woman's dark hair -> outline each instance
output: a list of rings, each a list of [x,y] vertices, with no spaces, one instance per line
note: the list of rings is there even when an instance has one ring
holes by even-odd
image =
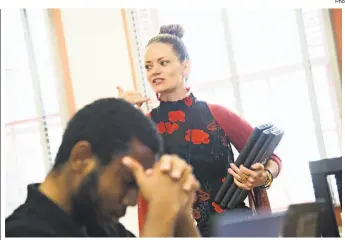
[[[169,25],[165,25],[160,27],[160,30],[158,35],[150,39],[147,45],[147,46],[154,43],[164,43],[172,45],[173,50],[176,54],[181,62],[186,61],[184,60],[189,60],[189,55],[185,45],[182,40],[181,40],[184,34],[184,31],[181,25],[177,24],[171,24]]]

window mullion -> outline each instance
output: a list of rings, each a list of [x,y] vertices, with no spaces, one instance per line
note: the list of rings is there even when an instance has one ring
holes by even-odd
[[[239,77],[237,71],[236,63],[235,63],[233,46],[232,42],[232,38],[230,30],[229,19],[227,9],[223,8],[221,11],[221,16],[224,28],[224,34],[226,45],[226,50],[228,54],[229,66],[231,74],[232,85],[235,98],[236,106],[238,112],[240,116],[244,116],[244,111],[243,106],[240,89],[239,82]]]
[[[311,110],[314,122],[314,127],[319,154],[321,159],[327,158],[326,152],[325,143],[322,130],[321,123],[320,115],[318,110],[316,94],[315,87],[313,81],[313,75],[311,67],[311,64],[309,56],[308,46],[306,38],[305,27],[301,9],[296,10],[296,18],[300,39],[301,52],[302,52],[306,81],[308,92]]]

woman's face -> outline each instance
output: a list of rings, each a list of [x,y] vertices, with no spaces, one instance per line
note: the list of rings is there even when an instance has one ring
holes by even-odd
[[[154,43],[149,45],[146,49],[145,57],[145,65],[147,76],[148,81],[155,93],[169,93],[174,91],[180,87],[184,88],[184,77],[187,73],[187,66],[186,62],[181,63],[173,50],[172,45],[163,43]]]

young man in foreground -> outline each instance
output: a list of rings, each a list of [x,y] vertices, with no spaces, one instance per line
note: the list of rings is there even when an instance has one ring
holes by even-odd
[[[127,206],[136,206],[139,189],[149,205],[149,209],[142,237],[198,237],[199,235],[191,215],[191,210],[198,184],[192,173],[191,167],[178,157],[165,155],[161,158],[162,141],[153,124],[138,110],[127,102],[113,98],[97,100],[78,111],[68,124],[63,137],[53,168],[42,183],[29,185],[27,198],[24,204],[15,210],[13,214],[6,219],[6,237],[133,237],[134,235],[128,231],[117,221],[125,214]]]

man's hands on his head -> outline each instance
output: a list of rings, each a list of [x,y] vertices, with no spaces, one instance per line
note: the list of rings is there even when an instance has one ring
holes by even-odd
[[[156,163],[152,169],[144,170],[141,164],[134,159],[127,157],[123,159],[123,164],[127,166],[133,173],[135,177],[141,193],[148,203],[149,207],[149,210],[145,225],[144,234],[148,236],[171,236],[175,230],[175,223],[177,219],[179,220],[185,218],[191,219],[191,209],[195,199],[195,193],[199,186],[199,184],[192,172],[192,167],[183,160],[176,156],[165,155]],[[164,228],[162,224],[168,226]],[[194,220],[192,226],[194,227]]]
[[[197,225],[192,215],[192,207],[195,202],[196,198],[196,192],[192,190],[194,185],[193,180],[185,182],[183,189],[185,191],[191,191],[191,192],[185,206],[181,210],[177,218],[175,229],[175,237],[200,237],[200,234],[196,226]],[[160,170],[174,179],[180,179],[185,170],[192,173],[192,167],[184,161],[180,159],[180,161],[175,161],[171,158],[161,158]],[[197,183],[197,184],[199,188],[199,183]]]
[[[160,160],[158,163],[160,170],[164,173],[168,174],[172,179],[176,180],[180,180],[183,176],[184,174],[188,174],[188,179],[183,184],[183,190],[188,192],[192,190],[195,186],[199,187],[199,183],[196,180],[193,174],[193,170],[192,167],[183,160],[177,156],[176,155],[170,156],[172,155],[164,155]]]
[[[180,205],[179,210],[182,205],[185,207],[191,207],[195,198],[195,192],[198,188],[199,184],[195,177],[194,178],[192,167],[185,162],[185,161],[174,155],[164,155],[154,166],[152,169],[144,170],[142,165],[133,158],[127,157],[123,159],[123,163],[131,170],[135,177],[138,185],[143,196],[149,204],[152,202],[154,203],[161,202],[177,204],[175,200],[180,200],[178,204]]]

